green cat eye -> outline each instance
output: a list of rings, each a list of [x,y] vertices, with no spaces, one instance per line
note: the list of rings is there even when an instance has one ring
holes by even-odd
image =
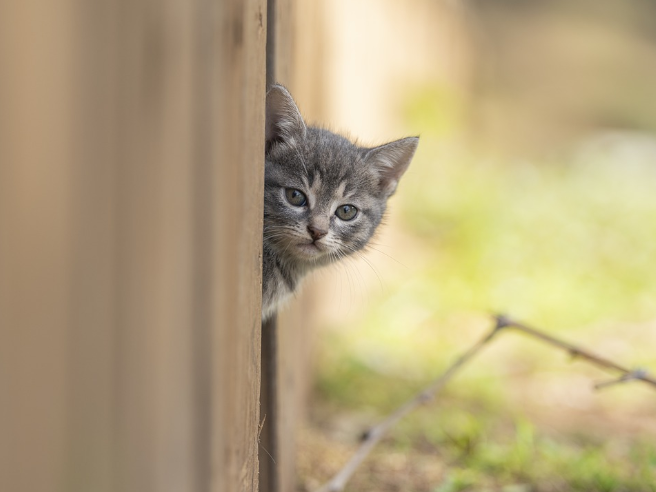
[[[298,207],[306,205],[307,199],[304,193],[296,189],[288,188],[285,191],[286,198],[289,203],[293,205]]]
[[[357,216],[358,209],[352,205],[343,205],[338,207],[335,213],[338,218],[345,221],[349,221],[355,218],[356,214]]]

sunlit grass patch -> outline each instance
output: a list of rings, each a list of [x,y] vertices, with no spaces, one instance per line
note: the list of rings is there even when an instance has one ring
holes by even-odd
[[[402,490],[427,491],[452,491],[610,492],[614,491],[647,492],[656,490],[656,443],[647,439],[622,439],[617,436],[569,435],[540,429],[524,417],[497,409],[478,406],[470,402],[448,397],[443,402],[420,410],[401,423],[381,444],[354,478],[353,486],[347,490],[369,491]],[[356,438],[345,448],[343,439],[327,445],[342,449],[324,480],[348,460],[358,443]],[[421,462],[430,472],[431,481],[426,483],[426,477],[416,477],[422,471],[411,464]],[[388,456],[399,456],[403,464],[391,469],[384,464]],[[313,455],[308,448],[303,447],[300,452]],[[320,450],[314,459],[322,459]],[[423,484],[413,488],[414,482]],[[302,474],[302,480],[309,476]]]
[[[499,309],[521,311],[522,315],[560,326],[573,327],[609,318],[643,319],[656,313],[656,268],[652,267],[656,251],[656,171],[652,166],[626,171],[626,163],[577,163],[498,165],[473,161],[461,163],[419,163],[421,168],[408,177],[407,187],[414,191],[400,196],[402,221],[408,234],[416,239],[418,247],[437,251],[433,259],[413,281],[432,294],[433,305],[442,310],[476,310]]]

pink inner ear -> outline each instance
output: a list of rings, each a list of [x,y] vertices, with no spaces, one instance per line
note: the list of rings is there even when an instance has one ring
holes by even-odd
[[[283,141],[294,138],[294,136],[304,137],[306,132],[306,126],[298,108],[289,92],[282,86],[277,85],[272,87],[267,95],[266,104],[265,136],[267,144],[276,141]]]
[[[379,182],[379,186],[384,195],[390,196],[394,193],[396,189],[398,184],[398,180],[394,179],[386,178],[382,178]]]
[[[380,185],[383,192],[388,195],[393,194],[397,186],[398,182],[407,169],[417,148],[418,142],[418,137],[409,137],[386,144],[369,150],[364,156],[364,160],[375,168],[381,176]]]

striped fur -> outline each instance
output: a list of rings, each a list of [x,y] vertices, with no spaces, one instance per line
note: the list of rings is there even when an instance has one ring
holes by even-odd
[[[262,317],[264,321],[274,314],[282,303],[294,293],[303,277],[311,270],[335,262],[364,248],[383,218],[388,198],[394,193],[399,180],[409,165],[418,144],[418,138],[410,137],[373,148],[361,147],[341,136],[324,129],[307,126],[291,96],[284,87],[276,85],[267,93],[263,250],[263,270]],[[286,197],[286,189],[300,190],[308,200],[303,206],[293,206]],[[337,208],[346,205],[354,206],[359,210],[352,220],[342,220],[336,214]],[[313,230],[325,233],[321,238],[313,238]]]

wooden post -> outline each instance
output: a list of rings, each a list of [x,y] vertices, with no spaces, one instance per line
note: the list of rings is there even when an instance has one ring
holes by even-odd
[[[28,0],[0,3],[0,367],[0,491],[257,491],[260,357],[260,282],[264,123],[266,7],[265,0],[175,1],[125,0],[102,2]]]

